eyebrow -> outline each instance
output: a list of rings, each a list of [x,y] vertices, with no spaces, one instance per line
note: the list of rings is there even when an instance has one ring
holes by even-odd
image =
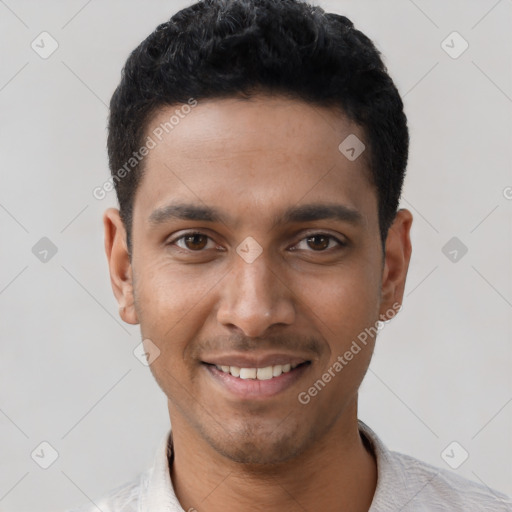
[[[219,222],[225,223],[226,219],[226,216],[221,214],[221,212],[211,207],[205,206],[200,206],[192,204],[171,204],[157,209],[152,212],[149,218],[150,224],[156,226],[173,219],[196,221]]]
[[[308,222],[320,220],[335,220],[350,223],[356,225],[363,223],[363,215],[357,210],[341,204],[337,204],[313,203],[290,208],[286,210],[281,218],[275,218],[274,227],[284,224],[291,223]]]
[[[315,203],[292,207],[286,210],[282,216],[275,216],[272,228],[291,223],[310,222],[320,220],[335,220],[350,223],[356,225],[363,223],[363,216],[359,211],[341,204],[335,204]],[[201,221],[207,222],[229,224],[231,218],[219,210],[212,207],[181,203],[179,204],[170,204],[157,209],[152,212],[149,218],[149,223],[155,227],[171,220],[178,220]]]

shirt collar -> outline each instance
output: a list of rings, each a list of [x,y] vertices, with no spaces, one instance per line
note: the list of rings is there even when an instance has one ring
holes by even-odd
[[[173,459],[172,442],[172,430],[169,430],[162,438],[160,442],[154,464],[150,472],[148,477],[145,481],[141,490],[141,496],[139,512],[150,512],[154,511],[165,512],[184,512],[174,492],[170,475],[170,463]]]
[[[397,464],[396,458],[393,454],[383,443],[374,431],[370,427],[360,420],[358,420],[359,428],[360,433],[370,446],[377,463],[377,483],[372,502],[370,507],[369,512],[400,510],[403,505],[403,496],[399,496],[401,489],[407,488],[407,485],[404,473]]]

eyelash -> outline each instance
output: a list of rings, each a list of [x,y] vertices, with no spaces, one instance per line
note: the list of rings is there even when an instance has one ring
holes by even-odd
[[[323,236],[329,238],[329,244],[331,240],[338,244],[338,249],[342,249],[348,245],[347,243],[332,235],[327,233],[321,232],[313,232],[299,240],[298,244],[299,243],[316,236]],[[179,237],[169,241],[167,245],[175,245],[179,241],[191,236],[197,235],[206,236],[210,241],[213,239],[204,233],[196,231],[192,231],[183,234]],[[190,249],[177,246],[180,251],[191,253],[200,253],[205,251],[207,249],[202,249],[195,251]],[[333,248],[331,247],[324,250],[315,251],[311,249],[307,252],[318,253],[327,253],[332,252]]]

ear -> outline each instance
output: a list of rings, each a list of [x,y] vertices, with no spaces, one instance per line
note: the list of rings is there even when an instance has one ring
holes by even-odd
[[[103,218],[105,250],[108,262],[112,288],[119,305],[119,313],[121,317],[126,323],[133,324],[139,324],[134,304],[133,281],[132,267],[126,241],[126,231],[118,209],[110,208],[105,211]]]
[[[411,212],[406,209],[400,209],[397,213],[395,218],[388,232],[385,246],[384,265],[381,288],[381,293],[380,316],[382,321],[389,320],[389,312],[392,311],[394,316],[402,303],[407,273],[409,265],[412,249],[410,238],[410,230],[413,219]]]

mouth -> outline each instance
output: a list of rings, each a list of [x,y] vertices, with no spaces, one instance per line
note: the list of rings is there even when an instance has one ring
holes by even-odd
[[[202,364],[213,379],[214,385],[218,386],[223,392],[227,392],[230,395],[245,399],[259,399],[268,398],[282,392],[290,387],[300,379],[309,369],[311,365],[311,361],[296,362],[296,361],[287,363],[255,367],[242,367],[238,366],[224,365],[202,362]]]

